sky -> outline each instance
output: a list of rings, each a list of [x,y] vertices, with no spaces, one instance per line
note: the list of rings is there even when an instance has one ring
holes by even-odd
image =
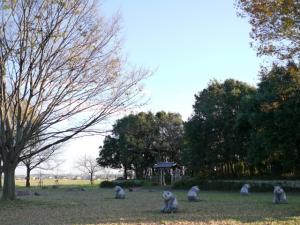
[[[121,14],[121,23],[122,27],[121,34],[123,38],[123,51],[131,65],[136,65],[148,68],[154,72],[152,76],[143,82],[144,89],[143,93],[151,100],[142,108],[136,109],[136,112],[143,111],[150,111],[155,112],[163,110],[169,112],[176,112],[181,114],[183,119],[187,120],[193,113],[194,95],[206,87],[211,79],[222,81],[228,78],[236,79],[255,86],[258,81],[258,73],[262,59],[257,57],[254,49],[250,48],[250,26],[246,19],[238,18],[234,6],[234,0],[212,0],[208,1],[200,0],[154,0],[148,1],[126,0],[103,0],[99,13],[109,18],[117,13]],[[93,136],[70,141],[63,146],[61,157],[65,162],[58,169],[59,173],[77,173],[75,163],[78,158],[86,154],[96,158],[99,153],[99,147],[102,143],[103,137],[99,136]],[[23,169],[18,169],[17,174],[23,173]]]

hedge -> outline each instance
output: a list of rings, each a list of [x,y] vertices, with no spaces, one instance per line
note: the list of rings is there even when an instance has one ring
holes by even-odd
[[[100,183],[100,187],[103,188],[111,188],[116,186],[117,185],[122,187],[123,188],[140,187],[145,185],[146,183],[145,181],[141,180],[115,180],[113,181],[104,181]]]
[[[273,191],[275,185],[281,185],[284,189],[285,191],[300,192],[300,187],[296,185],[292,186],[287,184],[287,182],[275,181],[259,181],[251,180],[253,181],[239,180],[207,180],[197,177],[195,178],[186,178],[174,183],[172,187],[175,189],[188,189],[193,186],[198,185],[198,186],[201,190],[205,190],[228,191],[238,191],[241,189],[242,185],[246,183],[250,184],[250,191],[256,192],[260,192]]]

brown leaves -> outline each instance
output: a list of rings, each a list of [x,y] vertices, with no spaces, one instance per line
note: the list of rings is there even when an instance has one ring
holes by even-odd
[[[300,53],[300,25],[299,21],[300,15],[299,8],[300,10],[300,3],[296,0],[238,0],[238,14],[240,15],[247,16],[252,27],[251,36],[254,42],[254,47],[260,56],[265,55],[273,56],[274,55],[283,60],[294,59],[298,57]]]

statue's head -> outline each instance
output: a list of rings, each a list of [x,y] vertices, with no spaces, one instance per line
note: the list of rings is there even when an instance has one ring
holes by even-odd
[[[279,195],[283,193],[284,192],[282,188],[279,186],[275,186],[274,189],[274,194]]]
[[[168,191],[164,191],[162,197],[163,195],[163,199],[166,200],[170,200],[173,196],[172,192]]]
[[[194,186],[190,189],[196,192],[199,192],[200,190],[198,186]]]
[[[117,185],[118,186],[115,186],[114,190],[116,191],[114,192],[118,192],[123,189],[121,187]]]
[[[250,188],[250,185],[248,184],[244,184],[244,187],[248,189]]]

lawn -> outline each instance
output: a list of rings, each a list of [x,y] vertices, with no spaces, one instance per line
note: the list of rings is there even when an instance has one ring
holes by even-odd
[[[174,214],[161,214],[160,209],[163,204],[161,197],[162,190],[156,189],[150,191],[146,189],[135,190],[134,192],[127,192],[127,198],[123,200],[116,200],[112,189],[88,188],[84,191],[74,191],[62,186],[57,189],[50,188],[45,189],[31,188],[32,192],[37,191],[42,195],[38,196],[26,196],[20,197],[15,203],[0,203],[0,225],[6,225],[11,224],[15,225],[20,224],[40,224],[44,225],[49,224],[53,225],[64,224],[173,224],[229,224],[270,224],[274,225],[289,224],[300,224],[300,194],[295,193],[293,194],[287,193],[288,200],[288,204],[276,205],[272,204],[272,193],[253,193],[249,196],[241,196],[237,193],[205,191],[199,193],[201,201],[197,202],[188,202],[186,198],[186,191],[174,191],[180,205],[179,212]]]
[[[72,186],[76,185],[81,186],[89,186],[90,182],[89,180],[77,179],[79,180],[63,179],[59,179],[58,181],[58,185],[68,186],[68,185]],[[43,185],[46,186],[55,185],[55,180],[53,179],[43,179]],[[16,185],[21,187],[25,187],[25,183],[26,183],[25,179],[21,179],[23,180],[16,180]],[[39,186],[39,180],[30,180],[31,186]],[[100,182],[100,180],[95,180],[94,182],[94,186],[98,186]]]

